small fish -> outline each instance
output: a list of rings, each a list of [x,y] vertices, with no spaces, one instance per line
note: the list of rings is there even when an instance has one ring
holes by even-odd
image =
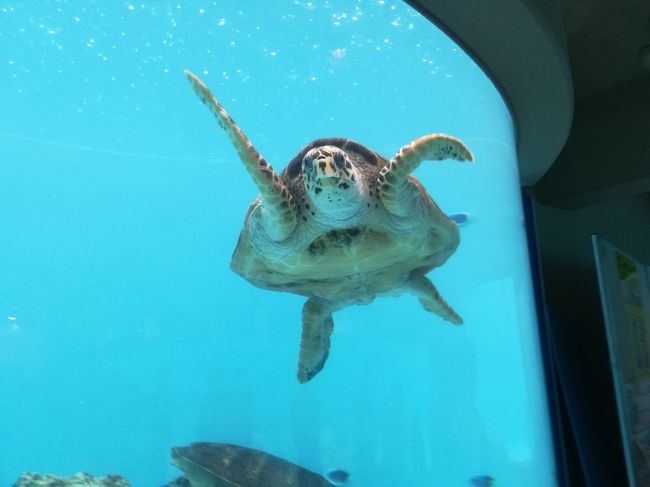
[[[350,475],[349,473],[341,469],[332,469],[326,472],[326,477],[329,482],[336,486],[342,486],[348,483]]]
[[[479,475],[481,476],[476,476],[471,479],[470,484],[474,487],[489,487],[493,486],[494,478],[488,475]]]
[[[468,222],[469,218],[468,214],[464,213],[459,213],[457,214],[449,215],[449,219],[453,221],[459,226],[466,224]]]

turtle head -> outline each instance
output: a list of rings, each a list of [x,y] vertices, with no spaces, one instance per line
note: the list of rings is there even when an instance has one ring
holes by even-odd
[[[325,145],[311,149],[305,155],[302,162],[302,173],[306,191],[309,198],[317,209],[321,211],[328,219],[343,220],[349,219],[363,208],[362,196],[365,191],[358,171],[348,154],[338,147]]]

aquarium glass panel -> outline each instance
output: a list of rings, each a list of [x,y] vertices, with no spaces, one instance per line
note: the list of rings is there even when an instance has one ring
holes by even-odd
[[[520,197],[513,123],[505,102],[483,71],[449,37],[404,3],[392,0],[160,1],[0,1],[0,440],[0,485],[38,486],[36,474],[68,478],[80,472],[97,477],[120,475],[131,484],[95,484],[145,486],[172,485],[286,485],[544,487],[555,485],[555,465]]]

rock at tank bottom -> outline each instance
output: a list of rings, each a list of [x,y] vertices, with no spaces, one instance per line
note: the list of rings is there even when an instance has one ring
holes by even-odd
[[[131,487],[131,484],[125,479],[118,475],[108,475],[104,477],[94,477],[86,473],[79,473],[71,477],[61,477],[50,475],[43,475],[36,473],[23,473],[17,481],[13,485],[13,487]]]

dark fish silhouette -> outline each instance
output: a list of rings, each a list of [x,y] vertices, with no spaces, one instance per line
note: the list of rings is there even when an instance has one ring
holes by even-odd
[[[347,471],[340,469],[332,469],[326,472],[326,477],[333,485],[338,486],[342,486],[346,484],[349,479],[350,475]]]
[[[471,479],[470,484],[471,486],[476,487],[489,487],[493,486],[494,478],[488,475],[483,475],[479,476],[476,476]]]
[[[465,213],[459,213],[457,214],[449,215],[449,219],[453,221],[458,225],[463,225],[468,222],[469,218],[469,216]]]
[[[194,443],[187,447],[172,447],[172,459],[174,464],[184,472],[192,487],[332,487],[331,483],[322,476],[283,459],[259,450],[230,444],[204,443]]]

